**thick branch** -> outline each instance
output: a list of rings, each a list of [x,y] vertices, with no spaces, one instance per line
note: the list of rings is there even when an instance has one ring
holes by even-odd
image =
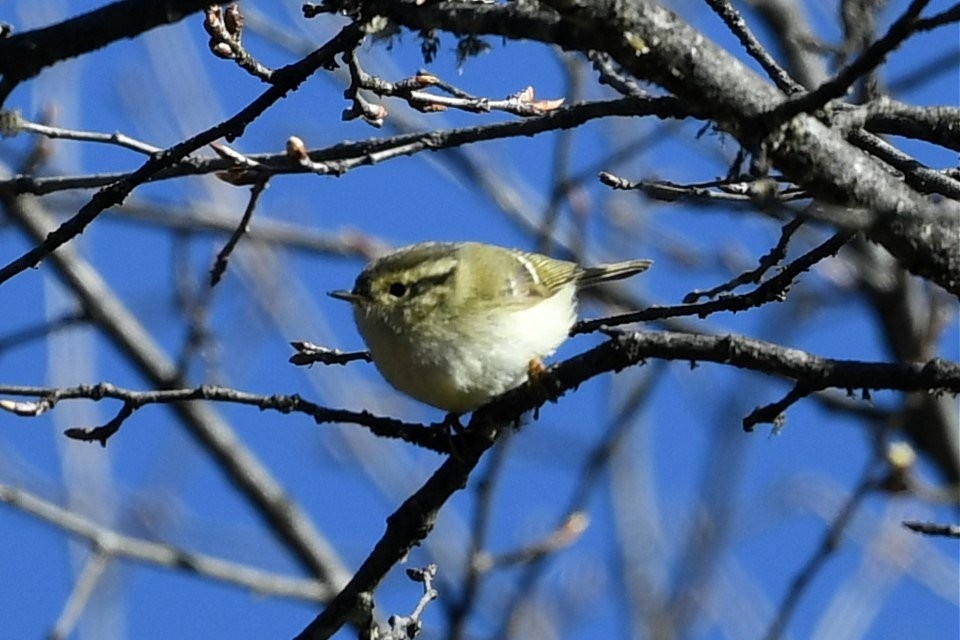
[[[604,372],[615,371],[655,358],[716,362],[794,379],[811,388],[878,388],[904,390],[941,389],[960,394],[960,365],[936,359],[924,364],[877,363],[827,359],[766,342],[735,336],[710,336],[665,332],[637,332],[622,335],[549,369],[548,374],[534,383],[528,383],[506,394],[476,412],[466,430],[454,437],[451,449],[455,451],[427,481],[388,518],[386,531],[350,582],[328,607],[301,632],[299,639],[329,638],[347,621],[370,613],[366,603],[387,572],[432,531],[439,510],[452,495],[463,487],[482,455],[520,415],[545,403],[545,393],[559,395]]]
[[[837,116],[839,122],[859,125],[874,133],[895,135],[919,139],[960,152],[960,108],[952,106],[916,106],[903,103],[886,98],[881,98],[858,108]]]
[[[210,4],[209,0],[122,0],[48,27],[19,34],[0,40],[0,73],[4,77],[0,94],[0,105],[16,84],[37,75],[44,68],[65,60],[99,49],[119,39],[131,38],[161,25],[174,23]]]
[[[849,144],[840,132],[833,130],[810,114],[800,113],[773,131],[766,132],[764,117],[784,101],[780,91],[663,7],[650,3],[630,3],[613,0],[601,1],[548,0],[545,4],[555,7],[560,14],[474,3],[418,4],[393,0],[372,0],[363,4],[365,9],[416,31],[440,28],[460,34],[490,34],[554,43],[571,50],[605,52],[637,77],[660,84],[689,105],[708,105],[714,120],[749,149],[766,153],[770,161],[786,176],[822,201],[870,211],[867,234],[893,254],[911,272],[934,281],[955,295],[960,295],[960,252],[956,251],[956,226],[960,220],[960,205],[953,201],[935,205],[890,174],[881,163]],[[844,219],[834,218],[831,223],[847,229]]]

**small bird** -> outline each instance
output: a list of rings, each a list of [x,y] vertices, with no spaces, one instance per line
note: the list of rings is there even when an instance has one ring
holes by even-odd
[[[649,269],[651,260],[634,260],[589,267],[535,253],[474,242],[443,243],[424,242],[399,249],[369,263],[358,276],[352,291],[330,291],[332,297],[352,303],[355,322],[379,371],[390,384],[403,393],[435,407],[456,414],[474,410],[499,395],[523,383],[542,366],[541,359],[551,355],[567,337],[576,319],[577,290],[608,281],[626,278]]]

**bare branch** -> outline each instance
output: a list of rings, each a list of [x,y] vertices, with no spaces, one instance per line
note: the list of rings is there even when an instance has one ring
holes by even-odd
[[[799,383],[781,399],[773,403],[756,408],[741,421],[745,431],[753,431],[757,424],[770,423],[775,426],[775,434],[782,429],[785,422],[785,410],[810,394],[812,390],[807,388],[805,384]]]
[[[0,83],[0,106],[17,84],[38,74],[42,69],[57,63],[101,48],[117,40],[134,37],[161,25],[174,23],[209,4],[208,0],[120,0],[90,12],[48,27],[0,39],[0,73],[4,79]]]
[[[78,440],[87,441],[96,441],[100,443],[102,447],[106,447],[107,440],[119,430],[125,420],[131,416],[135,410],[135,405],[131,402],[125,402],[115,417],[102,426],[90,428],[68,428],[64,433],[67,437]]]
[[[886,34],[861,53],[855,60],[844,68],[832,79],[811,92],[788,100],[775,108],[770,115],[772,123],[782,123],[801,113],[810,113],[823,107],[829,101],[844,96],[855,81],[883,62],[887,54],[897,48],[908,38],[918,32],[917,18],[930,0],[913,0],[905,12],[893,23]]]
[[[195,150],[221,137],[225,137],[229,140],[241,135],[246,126],[271,105],[295,88],[320,67],[332,64],[334,55],[361,38],[358,28],[352,25],[345,28],[329,42],[302,60],[280,70],[278,81],[260,96],[231,118],[172,147],[154,156],[136,171],[123,177],[100,191],[70,219],[48,234],[42,243],[0,269],[0,284],[25,270],[34,266],[55,250],[79,234],[105,209],[119,204],[138,186],[147,181],[159,171],[173,166]]]
[[[414,609],[409,616],[392,615],[388,620],[389,629],[381,629],[378,637],[388,640],[410,640],[417,637],[420,633],[422,626],[421,618],[428,604],[438,597],[438,592],[433,586],[438,569],[437,564],[431,564],[421,569],[407,569],[406,574],[412,581],[423,583],[423,594]]]
[[[218,6],[208,7],[205,12],[204,28],[210,36],[209,47],[212,53],[221,58],[233,60],[242,69],[251,75],[265,82],[269,83],[274,80],[275,71],[266,67],[256,60],[243,46],[241,42],[244,19],[237,2],[229,4],[225,10]]]
[[[664,119],[694,117],[688,109],[672,97],[653,98],[623,98],[615,100],[588,102],[561,108],[542,116],[519,121],[448,130],[410,133],[384,138],[373,138],[359,142],[345,142],[308,152],[310,163],[292,162],[288,152],[276,154],[247,154],[246,159],[259,163],[258,170],[267,171],[272,175],[310,172],[338,176],[358,167],[372,165],[385,160],[426,151],[454,148],[473,143],[522,136],[530,136],[549,131],[576,127],[594,119],[618,116],[622,117],[652,115]],[[0,190],[21,194],[30,193],[40,195],[62,190],[82,188],[96,188],[131,179],[135,173],[112,173],[99,175],[38,178],[23,176],[0,180]],[[203,175],[236,167],[236,162],[220,158],[174,163],[168,169],[155,171],[146,181],[156,181],[191,175]]]
[[[276,394],[265,396],[222,387],[207,385],[190,388],[174,388],[149,391],[138,391],[116,387],[108,383],[65,388],[26,387],[0,385],[0,394],[38,397],[37,402],[15,402],[0,399],[0,408],[25,417],[37,416],[49,410],[62,400],[83,399],[98,401],[105,399],[121,400],[124,404],[118,415],[104,426],[95,428],[70,428],[64,434],[71,438],[84,441],[96,441],[105,446],[106,442],[132,413],[144,406],[154,404],[171,404],[201,400],[246,405],[285,414],[298,413],[310,416],[317,424],[334,423],[350,423],[366,427],[374,434],[382,437],[395,438],[441,453],[449,451],[447,439],[440,423],[430,428],[368,413],[326,408],[295,395]]]
[[[790,187],[778,191],[772,179],[766,178],[750,181],[739,179],[716,180],[697,184],[678,184],[667,181],[631,181],[602,170],[598,175],[600,182],[614,189],[621,190],[637,190],[652,199],[667,202],[689,202],[698,204],[715,203],[723,204],[736,203],[763,206],[800,200],[809,199],[810,195],[802,190]]]
[[[918,106],[906,104],[886,97],[882,97],[861,106],[841,111],[833,115],[834,120],[839,126],[862,127],[875,134],[889,134],[918,139],[960,152],[960,127],[955,126],[960,119],[960,107],[946,106]]]
[[[106,528],[74,512],[65,509],[17,488],[0,484],[0,501],[62,529],[74,536],[85,540],[100,553],[106,556],[126,559],[193,574],[248,589],[259,594],[301,599],[315,602],[327,600],[331,595],[331,587],[319,581],[290,578],[252,568],[246,565],[219,559],[199,553],[183,551],[172,546],[129,536]]]
[[[354,361],[361,361],[372,362],[372,358],[369,352],[365,351],[355,352],[346,352],[317,345],[307,341],[294,341],[289,344],[298,352],[289,358],[290,363],[301,366],[317,363],[328,365],[342,365]]]
[[[776,246],[764,256],[760,258],[756,268],[741,274],[727,282],[705,291],[695,290],[683,297],[684,304],[694,303],[702,297],[712,298],[722,293],[728,292],[744,284],[753,283],[758,283],[766,272],[781,262],[786,256],[786,251],[790,240],[796,231],[801,227],[805,220],[801,217],[796,217],[781,227],[781,236]]]
[[[903,526],[911,530],[925,535],[941,537],[956,538],[960,538],[960,525],[956,524],[945,524],[930,522],[908,521],[904,521]]]
[[[578,322],[571,331],[571,335],[591,332],[605,327],[684,316],[696,316],[703,318],[710,314],[722,311],[738,312],[774,301],[783,300],[787,291],[797,277],[818,262],[837,253],[854,235],[845,231],[834,235],[826,241],[784,267],[777,275],[769,279],[752,291],[739,295],[726,297],[708,302],[659,307],[655,306],[641,310],[603,318]]]
[[[354,101],[354,108],[344,112],[344,120],[362,117],[374,126],[381,126],[387,110],[380,105],[369,104],[358,92],[363,89],[382,97],[391,96],[402,98],[414,109],[429,113],[443,111],[450,108],[476,113],[486,113],[492,111],[501,111],[524,117],[538,116],[557,110],[563,103],[565,99],[539,100],[534,99],[534,89],[529,87],[506,98],[499,100],[472,96],[455,88],[429,73],[421,72],[410,78],[396,82],[390,82],[366,73],[361,67],[355,50],[344,54],[351,75],[351,85],[345,94]],[[436,95],[423,90],[430,87],[437,87],[451,93],[452,97]]]
[[[132,150],[149,156],[162,151],[162,149],[130,137],[120,132],[109,134],[104,133],[61,128],[33,122],[26,120],[16,111],[0,111],[0,136],[11,137],[21,132],[33,133],[51,139],[63,139],[114,145]]]
[[[730,3],[729,0],[706,0],[708,5],[718,14],[737,37],[746,50],[762,67],[767,74],[785,94],[790,95],[803,92],[803,87],[792,79],[789,75],[773,58],[760,43],[751,31],[742,17]]]
[[[249,230],[249,226],[260,195],[267,186],[269,180],[265,177],[253,184],[248,202],[240,222],[224,246],[218,254],[210,274],[210,287],[216,286],[225,272],[229,258],[240,239]]]

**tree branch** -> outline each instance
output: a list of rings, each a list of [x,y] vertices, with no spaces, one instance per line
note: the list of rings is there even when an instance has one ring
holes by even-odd
[[[458,34],[495,35],[553,43],[572,50],[606,52],[628,72],[663,86],[687,105],[710,105],[713,119],[721,129],[732,134],[748,149],[763,153],[783,174],[820,200],[868,211],[866,230],[871,239],[880,243],[910,271],[933,281],[960,297],[960,252],[956,251],[954,231],[960,218],[960,205],[954,201],[935,205],[890,174],[881,163],[849,144],[842,135],[808,114],[800,113],[772,132],[763,125],[763,117],[783,103],[782,93],[668,10],[655,4],[606,1],[548,0],[541,4],[554,7],[558,13],[472,3],[417,4],[411,1],[371,0],[362,4],[365,10],[417,31],[441,28]],[[331,0],[323,5],[327,10],[340,10],[342,1]],[[840,219],[830,221],[846,229]]]
[[[193,151],[223,136],[230,140],[242,134],[246,126],[258,117],[268,107],[294,89],[320,67],[333,64],[334,56],[363,37],[356,25],[348,25],[326,44],[303,59],[280,70],[275,74],[276,82],[249,105],[227,120],[169,148],[154,156],[133,173],[128,174],[101,190],[71,218],[49,233],[39,245],[0,269],[0,284],[25,270],[34,266],[58,248],[78,235],[105,209],[119,204],[138,186],[147,181],[158,172],[175,165]]]
[[[21,397],[36,397],[36,401],[15,401],[0,399],[0,409],[25,417],[39,416],[54,408],[61,400],[84,399],[96,401],[115,399],[123,402],[123,408],[118,416],[100,428],[71,428],[66,431],[67,437],[84,441],[97,441],[104,445],[118,428],[120,423],[141,407],[153,404],[173,404],[191,401],[205,401],[254,406],[262,411],[269,410],[285,414],[298,413],[310,416],[317,424],[332,423],[356,424],[367,428],[376,435],[388,438],[396,438],[439,453],[449,453],[448,439],[439,424],[429,427],[373,415],[366,411],[358,412],[323,407],[295,395],[273,394],[269,396],[249,393],[234,389],[210,385],[188,388],[173,388],[142,391],[120,388],[108,383],[59,388],[0,385],[0,394]]]
[[[258,164],[258,171],[276,175],[314,172],[338,176],[358,167],[372,165],[387,159],[421,152],[454,148],[477,142],[536,135],[544,132],[577,127],[593,119],[608,117],[655,116],[664,119],[693,117],[691,111],[677,100],[669,97],[631,97],[613,100],[588,102],[564,107],[545,115],[510,122],[438,131],[416,132],[381,138],[372,138],[357,142],[344,142],[308,152],[311,166],[291,162],[288,153],[266,154],[246,154],[247,159]],[[132,178],[133,173],[112,173],[87,176],[40,177],[18,176],[0,181],[0,190],[20,194],[29,193],[39,195],[70,189],[101,187]],[[234,168],[237,164],[226,157],[184,160],[152,174],[146,181],[150,182],[191,175],[205,175]]]
[[[122,0],[51,26],[0,39],[0,74],[3,78],[0,88],[0,106],[16,85],[39,74],[42,69],[60,62],[101,48],[119,39],[131,38],[161,25],[175,23],[208,5],[210,0]]]
[[[904,390],[941,389],[960,394],[960,365],[935,359],[925,364],[876,363],[827,359],[762,341],[734,336],[709,336],[662,332],[636,332],[621,335],[582,354],[550,368],[542,379],[522,385],[475,412],[467,429],[453,437],[451,448],[454,452],[420,488],[414,493],[388,518],[386,531],[346,587],[296,638],[303,640],[330,637],[348,620],[356,620],[370,615],[369,598],[388,571],[432,531],[439,510],[454,493],[462,488],[483,454],[520,415],[543,404],[548,396],[556,397],[602,372],[615,371],[655,358],[716,362],[794,379],[812,388],[878,388]]]
[[[183,551],[169,545],[129,536],[106,528],[82,516],[15,487],[0,484],[0,501],[62,529],[74,536],[86,540],[91,546],[110,557],[122,558],[175,570],[191,573],[251,590],[257,593],[322,602],[332,597],[331,586],[316,580],[295,579],[255,569],[249,566],[216,558],[199,553]]]
[[[347,574],[340,559],[303,511],[290,499],[282,487],[257,458],[237,437],[228,424],[212,409],[197,403],[175,403],[171,407],[189,434],[195,438],[237,490],[251,503],[298,562],[312,574],[336,588],[345,583]],[[99,328],[110,343],[128,358],[133,368],[153,386],[160,389],[177,388],[182,386],[178,372],[165,353],[91,266],[68,247],[64,247],[45,262],[77,299],[92,326]],[[8,218],[21,228],[30,240],[39,241],[53,224],[49,216],[33,197],[12,197],[0,190],[0,199]]]

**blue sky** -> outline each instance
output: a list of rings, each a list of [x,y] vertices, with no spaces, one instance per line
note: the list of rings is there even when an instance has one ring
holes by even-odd
[[[608,638],[625,624],[621,547],[639,556],[656,591],[668,593],[678,582],[698,517],[729,503],[726,542],[696,606],[700,614],[690,634],[698,638],[758,637],[861,473],[871,445],[862,425],[808,400],[790,408],[784,432],[743,434],[739,420],[755,406],[776,400],[789,388],[781,381],[713,365],[649,365],[597,378],[543,411],[512,438],[492,508],[489,549],[506,552],[545,536],[563,516],[588,452],[599,444],[627,395],[648,375],[655,375],[650,398],[636,415],[608,470],[598,477],[585,506],[592,523],[580,540],[548,563],[536,600],[563,623],[557,638]],[[114,403],[65,402],[33,420],[0,413],[0,484],[17,486],[120,531],[297,577],[300,569],[165,407],[146,407],[130,418],[105,449],[64,439],[68,426],[103,424],[120,406]],[[476,240],[531,249],[535,242],[518,217],[543,215],[557,137],[552,135],[471,146],[464,156],[425,153],[358,169],[340,177],[276,176],[261,199],[254,223],[281,222],[324,238],[354,234],[395,246],[425,240]],[[288,365],[289,340],[304,339],[345,350],[362,347],[346,306],[325,296],[328,290],[349,287],[363,260],[242,242],[223,282],[214,290],[206,323],[215,340],[189,364],[190,381],[222,384],[256,393],[298,393],[321,404],[428,422],[443,416],[394,393],[368,364],[303,369]],[[199,16],[50,69],[18,89],[6,103],[30,118],[53,107],[57,126],[128,134],[163,147],[223,120],[260,93],[264,85],[208,53]],[[901,519],[956,521],[956,510],[916,498],[868,497],[839,549],[807,590],[788,628],[792,638],[953,638],[958,630],[957,542],[920,538],[900,529]],[[350,569],[362,562],[382,532],[384,520],[442,461],[436,454],[377,440],[355,426],[316,426],[305,417],[263,413],[249,407],[223,406],[216,409],[324,533]],[[590,177],[577,192],[584,218],[561,208],[560,236],[581,236],[589,254],[603,259],[649,257],[656,267],[628,284],[631,292],[651,302],[676,305],[688,291],[710,287],[751,266],[776,243],[780,225],[749,212],[654,204],[629,193],[612,194]],[[289,637],[313,618],[316,605],[267,597],[161,568],[111,561],[72,638]],[[188,333],[172,285],[196,293],[225,235],[179,236],[165,225],[122,211],[105,213],[71,246],[91,263],[172,360],[177,359]],[[832,259],[805,276],[786,303],[743,314],[719,314],[696,326],[770,340],[833,358],[883,360],[888,357],[866,303],[847,289],[844,262]],[[87,547],[12,507],[0,508],[1,638],[36,638],[52,629],[89,554]],[[609,170],[625,177],[704,182],[724,174],[738,147],[711,131],[697,138],[700,122],[666,123],[652,119],[599,122],[576,132],[569,173],[593,172],[611,148],[644,139],[644,152]],[[505,114],[417,114],[391,100],[387,129],[341,120],[343,80],[321,72],[270,110],[230,146],[244,153],[280,152],[291,134],[311,147],[392,134],[391,117],[425,130],[511,120]],[[0,351],[0,384],[59,386],[105,381],[139,390],[147,384],[104,337],[84,326]],[[537,45],[490,39],[491,50],[457,68],[451,36],[442,33],[440,54],[427,70],[475,95],[499,98],[530,85],[542,99],[566,92],[561,55]],[[296,2],[255,2],[243,44],[269,67],[293,61],[297,45],[318,46],[344,22],[336,17],[303,22]],[[203,211],[238,220],[249,191],[206,176],[139,187],[128,203],[163,217]],[[46,264],[0,286],[0,337],[60,316],[74,306]],[[481,466],[468,488],[450,501],[429,541],[409,557],[409,565],[439,561],[442,580],[458,581]],[[58,140],[44,172],[51,175],[133,170],[143,158],[110,146]],[[359,54],[367,70],[396,81],[424,66],[416,38],[406,32],[391,45],[366,43]],[[917,38],[891,55],[882,77],[891,81],[958,45],[956,25]],[[0,18],[22,32],[100,6],[97,2],[0,3]],[[489,637],[506,603],[515,598],[512,569],[492,576],[483,593],[489,606],[470,622],[474,637]],[[955,69],[899,97],[914,104],[959,104]],[[397,567],[377,593],[384,613],[408,612],[419,594]],[[681,3],[676,11],[740,57],[744,56],[716,17],[699,3]],[[913,142],[903,148],[934,168],[957,166],[956,154]],[[831,3],[808,5],[814,28],[828,40],[839,34]],[[5,264],[30,247],[15,228],[0,226],[0,258]],[[16,167],[32,140],[23,136],[0,141],[0,162]],[[955,303],[941,341],[941,357],[960,359]],[[90,195],[62,194],[42,199],[50,211],[69,215]],[[568,340],[556,357],[570,357],[599,342],[599,335]],[[425,616],[425,637],[437,637],[443,608],[435,602]],[[293,35],[287,49],[265,36],[265,25],[280,25]],[[488,170],[500,183],[485,191],[463,169]],[[790,255],[800,255],[824,235],[799,235]],[[584,67],[585,100],[604,96]],[[881,14],[885,26],[906,4],[893,1]],[[925,483],[938,481],[928,464],[920,462]],[[875,404],[889,407],[897,397],[880,392]],[[546,629],[530,626],[525,637],[549,637]],[[604,312],[588,301],[584,318]],[[946,2],[932,2],[928,15],[947,8]]]

